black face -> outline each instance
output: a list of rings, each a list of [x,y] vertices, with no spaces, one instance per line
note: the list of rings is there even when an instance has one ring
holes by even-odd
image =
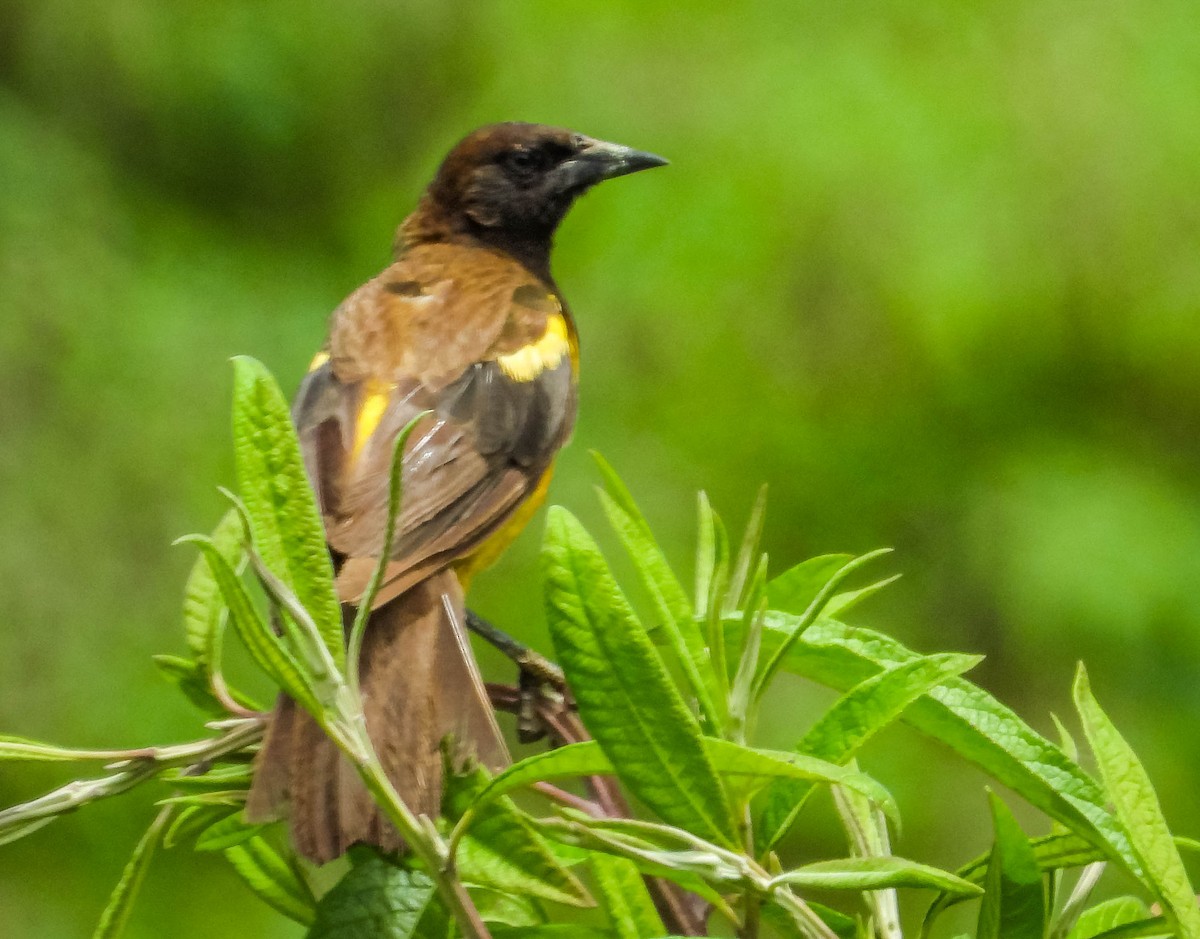
[[[501,124],[481,129],[468,137],[446,158],[435,185],[440,192],[457,202],[457,209],[481,228],[534,237],[549,236],[564,216],[575,198],[600,181],[667,163],[662,158],[560,129],[526,124]]]
[[[495,158],[495,163],[500,166],[508,180],[516,187],[523,189],[536,188],[550,171],[573,156],[584,144],[584,139],[577,134],[568,144],[554,138],[528,144],[517,144],[500,152]]]
[[[575,147],[559,140],[543,139],[515,143],[502,149],[473,171],[465,193],[464,210],[476,223],[485,227],[518,230],[553,230],[582,189],[565,185],[558,169],[576,154]]]

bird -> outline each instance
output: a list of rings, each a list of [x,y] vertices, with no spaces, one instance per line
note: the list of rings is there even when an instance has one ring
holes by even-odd
[[[578,197],[603,181],[666,164],[661,157],[562,128],[510,121],[478,128],[453,146],[396,236],[394,262],[349,295],[332,314],[327,340],[312,361],[291,408],[305,467],[322,516],[347,630],[381,555],[388,516],[390,465],[398,434],[418,415],[428,412],[415,426],[402,451],[402,498],[390,555],[367,619],[358,666],[367,732],[389,779],[411,812],[437,818],[441,808],[444,738],[451,737],[461,753],[496,771],[510,759],[466,636],[464,592],[474,575],[497,559],[544,499],[557,453],[570,437],[576,417],[579,345],[573,317],[549,267],[554,231]],[[244,815],[252,822],[288,817],[295,851],[317,864],[329,862],[360,842],[391,853],[404,849],[400,835],[374,804],[354,770],[307,712],[281,693],[257,759]]]

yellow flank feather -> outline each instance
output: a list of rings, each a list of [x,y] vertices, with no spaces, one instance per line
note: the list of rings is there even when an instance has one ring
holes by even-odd
[[[330,354],[326,351],[320,351],[313,358],[308,368],[308,372],[313,372],[330,360]]]
[[[358,409],[352,453],[352,458],[357,458],[380,423],[395,386],[385,382],[370,380],[363,385],[363,397]]]
[[[455,572],[465,592],[476,574],[490,566],[499,558],[531,519],[545,499],[553,472],[553,466],[545,471],[534,489],[524,502],[520,504],[507,521],[472,552],[455,563]]]
[[[570,351],[571,343],[565,318],[562,314],[554,314],[548,318],[546,330],[538,340],[507,355],[499,356],[496,360],[502,371],[509,377],[520,382],[532,381],[544,371],[555,368]]]

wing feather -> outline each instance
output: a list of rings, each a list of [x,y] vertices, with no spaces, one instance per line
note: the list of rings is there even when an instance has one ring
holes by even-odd
[[[525,270],[508,268],[508,283],[494,271],[485,279],[486,290],[467,291],[448,284],[435,266],[431,271],[386,271],[374,289],[362,288],[336,312],[329,357],[318,357],[296,396],[294,413],[307,470],[319,499],[330,545],[339,563],[339,592],[345,600],[356,600],[374,568],[385,530],[390,459],[395,437],[419,412],[431,411],[409,438],[403,460],[403,499],[382,603],[416,581],[466,555],[497,529],[532,491],[571,430],[575,407],[574,362],[563,353],[545,355],[546,337],[555,335],[554,317],[565,323],[566,314],[545,285],[532,285]],[[434,370],[411,367],[413,348],[437,348],[436,331],[446,332]],[[461,362],[455,375],[447,374],[448,350],[474,355]],[[539,367],[514,372],[504,364],[515,355]],[[460,319],[468,323],[475,337],[447,331]],[[460,316],[455,305],[468,297],[478,305]],[[355,336],[355,348],[339,348],[337,337]],[[386,351],[402,341],[403,352]],[[369,349],[361,345],[363,336],[371,337]]]

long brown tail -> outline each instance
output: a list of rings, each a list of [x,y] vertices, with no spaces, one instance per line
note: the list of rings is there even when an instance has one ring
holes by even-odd
[[[441,741],[449,733],[486,765],[496,770],[510,762],[465,635],[463,596],[454,572],[445,570],[421,582],[372,613],[366,627],[359,668],[368,733],[391,782],[412,812],[436,817],[440,810],[442,779]],[[399,834],[379,811],[353,767],[307,713],[286,696],[279,697],[257,765],[246,809],[247,820],[262,821],[278,817],[286,807],[297,852],[320,864],[333,859],[360,841],[389,852],[403,847]],[[351,622],[355,610],[345,605],[344,616]]]

